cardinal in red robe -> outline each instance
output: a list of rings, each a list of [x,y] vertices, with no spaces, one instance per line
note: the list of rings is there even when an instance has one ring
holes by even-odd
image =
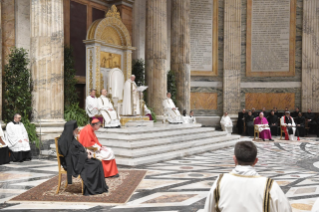
[[[91,124],[86,125],[80,132],[79,137],[79,142],[86,148],[90,147],[94,147],[98,149],[95,153],[96,153],[96,158],[100,160],[101,160],[103,166],[104,172],[104,176],[107,177],[118,177],[118,171],[115,159],[114,154],[111,148],[108,148],[104,146],[99,142],[97,137],[96,136],[94,131],[97,131],[101,126],[101,122],[97,119],[96,118],[92,120]]]

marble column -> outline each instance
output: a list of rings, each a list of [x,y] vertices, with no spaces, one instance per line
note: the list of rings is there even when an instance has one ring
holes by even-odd
[[[35,117],[46,123],[63,123],[64,111],[64,35],[63,12],[63,0],[48,0],[44,1],[40,0],[32,0],[31,5],[31,69],[34,82],[33,101],[33,108],[35,110]]]
[[[190,54],[190,0],[172,0],[172,11],[174,11],[172,14],[171,53],[171,65],[176,77],[177,95],[177,107],[181,110],[185,109],[188,113],[190,110]]]
[[[30,57],[30,5],[31,1],[27,1],[15,0],[15,24],[16,28],[15,33],[15,44],[17,48],[24,48],[28,53],[29,59]]]
[[[149,87],[148,90],[148,106],[154,109],[155,113],[159,115],[159,119],[163,114],[163,110],[162,103],[166,95],[167,87],[167,77],[166,73],[167,61],[167,54],[166,56],[167,48],[167,0],[147,0],[146,7],[146,73],[147,83]]]
[[[302,111],[307,111],[308,108],[311,108],[313,112],[319,112],[319,41],[319,0],[303,0],[303,25],[302,48],[302,107]]]
[[[137,48],[134,52],[133,50],[133,56],[132,54],[133,59],[143,59],[145,62],[145,37],[146,13],[146,0],[136,0],[134,1],[133,10],[133,14],[132,35],[132,42],[133,46]]]
[[[170,0],[168,1],[167,2],[167,48],[166,55],[167,53],[166,64],[166,73],[168,73],[171,69],[171,38],[172,18],[172,1]]]
[[[225,0],[224,17],[224,62],[223,85],[223,112],[227,111],[231,115],[237,114],[240,109],[240,81],[241,59],[241,0]]]

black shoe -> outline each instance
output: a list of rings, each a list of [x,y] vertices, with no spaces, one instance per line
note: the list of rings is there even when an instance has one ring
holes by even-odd
[[[269,139],[269,141],[275,141],[273,139]]]
[[[107,178],[117,178],[121,175],[117,174],[115,175]]]
[[[263,139],[261,140],[265,141],[265,139]]]

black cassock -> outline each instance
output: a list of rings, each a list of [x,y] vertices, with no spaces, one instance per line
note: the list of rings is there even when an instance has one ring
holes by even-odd
[[[246,134],[249,136],[254,136],[254,117],[252,114],[251,116],[247,115],[245,119],[246,130]]]
[[[311,132],[316,132],[317,125],[317,121],[315,119],[315,114],[313,113],[308,113],[308,112],[304,114],[305,118],[307,119],[311,119],[310,123],[309,121],[308,124],[309,129],[310,127],[309,132],[313,133]]]
[[[259,112],[252,112],[252,116],[255,118],[259,116]]]
[[[299,136],[304,137],[305,135],[305,117],[302,116],[302,117],[297,116],[294,120],[295,121],[296,127],[299,132]],[[296,126],[298,125],[300,125],[300,126]]]
[[[277,136],[278,134],[278,117],[276,115],[272,115],[270,114],[268,118],[268,122],[271,132],[271,133],[273,136]]]
[[[108,187],[105,182],[104,173],[101,161],[93,158],[88,160],[86,149],[73,137],[73,132],[77,127],[76,121],[70,121],[65,124],[63,132],[58,142],[59,152],[61,154],[65,157],[60,157],[62,165],[67,171],[67,176],[68,184],[72,184],[72,176],[76,178],[79,174],[83,181],[84,186],[83,193],[86,196],[90,195],[101,194],[108,191]]]
[[[295,118],[294,119],[294,121],[296,117],[297,119],[298,115],[298,113],[300,113],[295,111],[291,113],[291,117]]]
[[[242,120],[246,117],[247,113],[245,113],[239,112],[238,115],[237,126],[238,130],[238,134],[242,135],[241,134],[243,133],[244,129],[244,120]]]

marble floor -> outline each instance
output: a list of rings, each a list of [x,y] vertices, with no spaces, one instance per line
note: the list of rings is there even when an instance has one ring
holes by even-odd
[[[74,205],[62,204],[9,204],[5,202],[23,192],[34,187],[51,178],[57,174],[57,164],[54,158],[40,159],[36,159],[30,162],[18,163],[13,163],[0,166],[0,211],[37,211],[42,208],[45,211],[85,211],[90,209],[90,211],[121,212],[149,212],[153,211],[162,212],[198,212],[202,211],[205,202],[205,198],[216,177],[221,173],[226,173],[231,171],[234,166],[232,160],[233,148],[226,148],[200,154],[157,163],[143,166],[134,167],[134,169],[148,169],[147,175],[129,201],[124,205],[111,206],[85,205],[78,204]],[[257,142],[259,162],[256,167],[260,174],[275,179],[289,199],[294,212],[302,212],[311,211],[313,203],[319,196],[319,140],[316,138],[309,138],[300,142]]]

